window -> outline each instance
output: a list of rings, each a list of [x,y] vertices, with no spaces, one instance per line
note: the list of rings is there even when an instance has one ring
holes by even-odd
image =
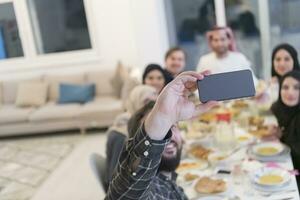
[[[38,54],[45,54],[49,53],[71,51],[76,50],[89,49],[91,48],[91,44],[88,27],[84,5],[83,0],[28,0],[29,13],[34,34],[35,43]]]
[[[21,41],[19,36],[19,32],[15,14],[14,8],[12,3],[2,3],[4,4],[0,4],[0,59],[12,58],[15,57],[22,57],[23,55],[23,51]]]
[[[186,70],[194,70],[199,60],[199,56],[204,54],[208,52],[208,47],[205,35],[206,31],[207,31],[216,25],[215,10],[214,0],[194,0],[188,1],[176,0],[172,0],[171,2],[174,19],[174,23],[176,28],[177,44],[183,48],[188,54],[186,66],[187,66]]]
[[[269,0],[269,4],[270,8],[269,12],[270,20],[271,38],[271,42],[272,48],[280,43],[284,42],[292,44],[295,48],[300,49],[299,39],[300,27],[300,16],[299,12],[300,6],[300,0],[279,0],[271,1]]]
[[[258,0],[225,0],[225,6],[227,26],[231,27],[234,33],[237,45],[238,50],[244,54],[251,62],[252,66],[251,66],[255,73],[260,79],[263,75],[262,60],[262,53],[261,48],[259,24],[258,15]]]

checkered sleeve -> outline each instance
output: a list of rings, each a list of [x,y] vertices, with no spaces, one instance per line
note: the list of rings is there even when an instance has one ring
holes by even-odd
[[[124,147],[120,157],[117,169],[110,184],[107,195],[105,199],[107,200],[128,199],[148,199],[150,187],[154,176],[156,176],[157,171],[160,163],[162,153],[164,149],[166,144],[169,143],[172,133],[170,132],[166,135],[165,139],[159,141],[150,139],[146,133],[143,125],[137,132],[135,136],[127,142],[126,146]]]

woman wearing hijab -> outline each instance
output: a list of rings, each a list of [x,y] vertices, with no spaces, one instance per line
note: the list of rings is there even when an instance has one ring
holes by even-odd
[[[158,94],[163,88],[166,84],[166,80],[164,75],[164,71],[160,65],[156,64],[150,64],[145,68],[142,79],[143,81],[142,83],[146,85],[149,85],[157,89]]]
[[[108,136],[106,147],[106,158],[107,164],[106,162],[107,170],[107,187],[108,187],[109,183],[111,180],[113,172],[118,161],[120,152],[122,151],[123,145],[125,141],[128,137],[127,125],[130,118],[135,112],[141,108],[150,101],[156,100],[157,94],[157,90],[153,87],[146,85],[139,85],[134,88],[130,94],[126,102],[126,112],[121,114],[117,116],[113,124],[107,132]],[[107,190],[108,188],[104,188]]]
[[[291,149],[291,153],[295,169],[300,170],[300,71],[292,71],[281,77],[280,84],[279,97],[277,101],[272,105],[271,109],[273,113],[276,117],[279,125],[279,129],[276,133],[277,137],[279,137],[282,142],[288,145]],[[299,188],[299,178],[297,175],[297,182]]]
[[[274,102],[278,99],[278,91],[279,85],[278,85],[281,78],[283,76],[287,73],[293,70],[300,70],[297,51],[296,50],[293,46],[292,46],[288,44],[284,43],[275,47],[272,53],[272,67],[271,72],[272,76],[271,85],[271,95]]]

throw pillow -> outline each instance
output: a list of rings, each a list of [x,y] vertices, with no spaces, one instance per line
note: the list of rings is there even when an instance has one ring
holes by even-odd
[[[93,100],[95,95],[95,84],[87,84],[83,85],[73,84],[61,83],[59,86],[59,98],[58,103],[62,104],[69,103],[80,103],[82,104]]]
[[[116,96],[119,98],[121,97],[121,92],[123,85],[128,77],[129,77],[129,72],[127,68],[123,66],[121,62],[119,62],[116,69],[115,73],[111,80],[111,83],[114,89],[115,95]]]
[[[40,81],[37,81],[33,82],[23,82],[19,83],[17,91],[17,95],[15,105],[21,107],[37,107],[41,106],[45,104],[47,99],[47,93],[48,87],[47,83],[45,83]]]

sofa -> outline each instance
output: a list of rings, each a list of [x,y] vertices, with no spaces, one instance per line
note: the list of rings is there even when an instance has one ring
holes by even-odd
[[[117,115],[124,111],[122,100],[121,92],[124,82],[119,82],[117,86],[112,82],[113,78],[117,78],[115,70],[107,70],[105,71],[91,71],[68,75],[58,75],[46,74],[26,80],[0,81],[0,137],[5,136],[32,134],[36,134],[50,132],[63,131],[77,129],[84,133],[87,128],[104,128],[110,126]],[[95,83],[95,96],[93,100],[84,104],[74,103],[61,104],[57,103],[59,96],[59,83],[82,84]],[[35,82],[44,83],[45,87],[45,91],[40,91],[46,93],[46,101],[41,103],[37,106],[18,105],[20,88],[25,83],[32,83]],[[27,99],[34,100],[38,94],[33,90],[22,95],[28,96]]]

